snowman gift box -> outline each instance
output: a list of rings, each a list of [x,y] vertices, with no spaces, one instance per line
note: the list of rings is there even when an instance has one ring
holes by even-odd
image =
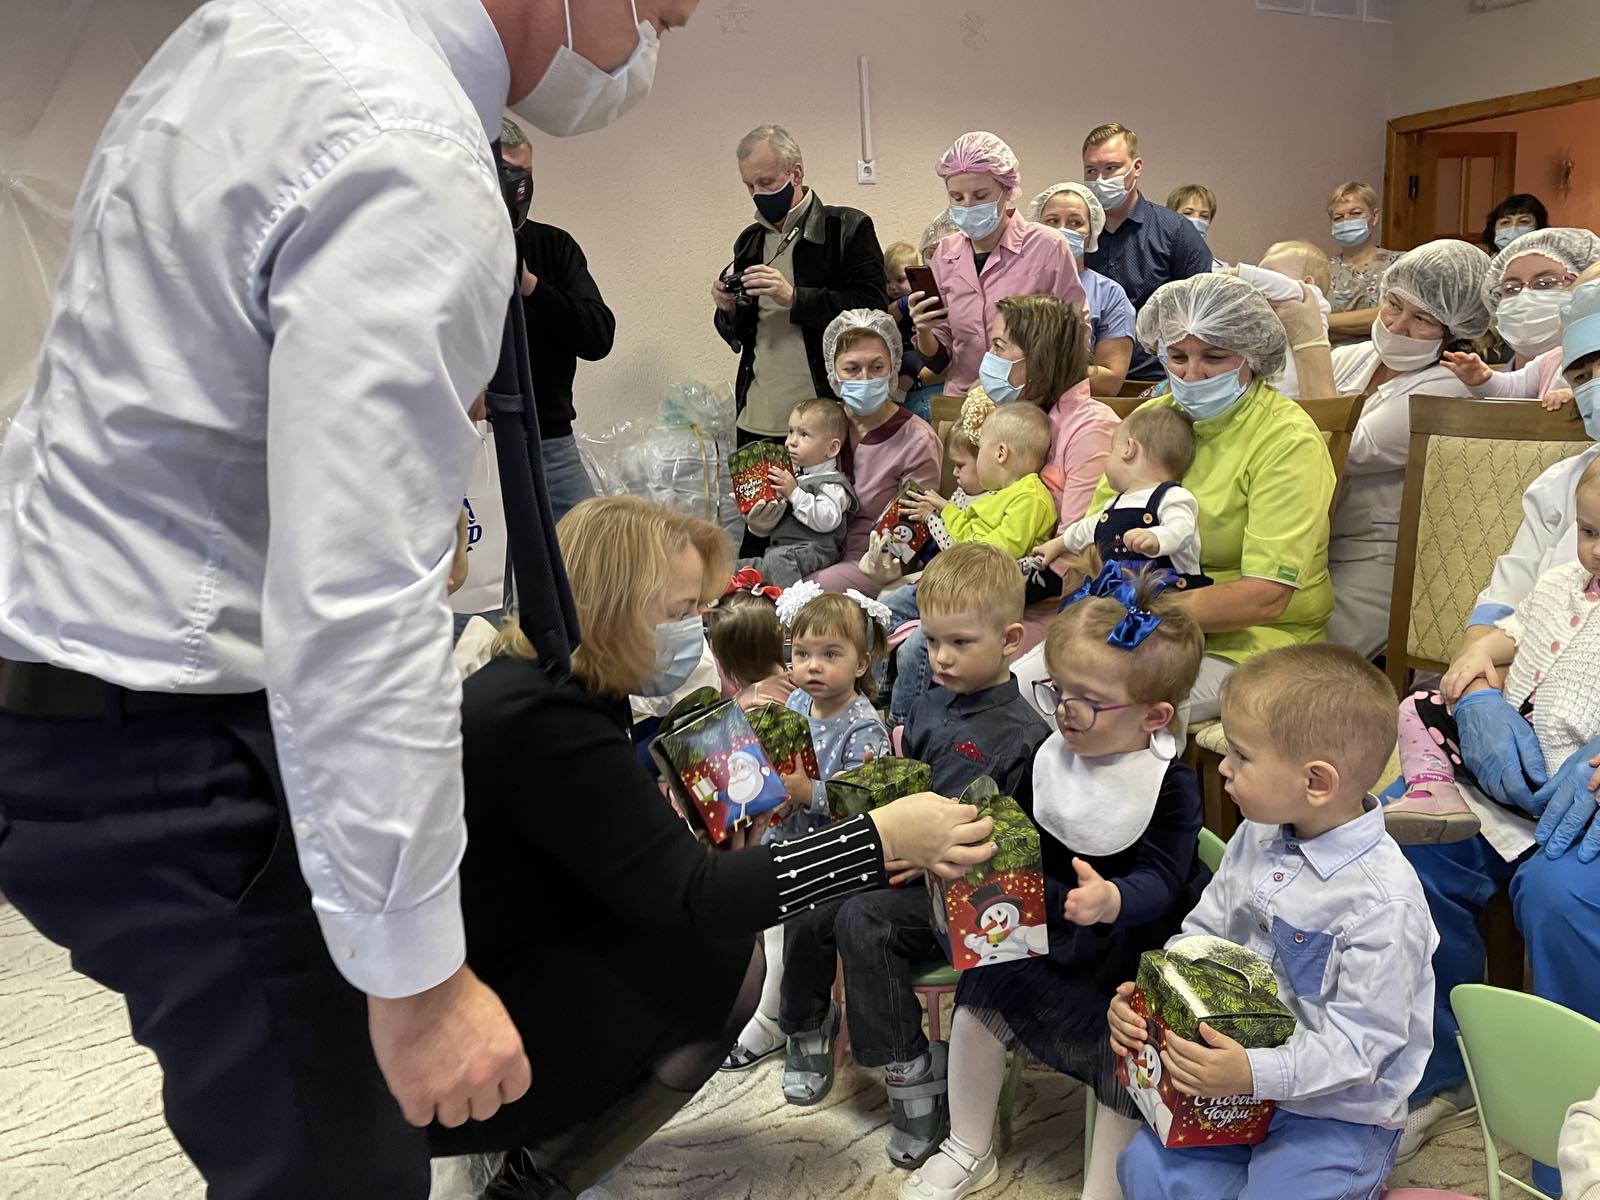
[[[733,494],[736,505],[741,514],[748,515],[757,503],[775,501],[782,499],[770,479],[769,469],[775,466],[787,471],[793,471],[790,454],[783,444],[765,440],[758,440],[738,448],[729,454],[728,464],[733,486]]]
[[[781,776],[802,772],[813,780],[820,780],[820,772],[811,735],[809,719],[801,713],[780,704],[768,704],[752,707],[745,715],[768,758]]]
[[[883,537],[886,552],[906,568],[921,559],[930,558],[937,550],[937,543],[932,543],[930,532],[926,523],[911,516],[908,510],[911,492],[922,486],[912,479],[906,479],[873,526],[873,531]]]
[[[1168,1031],[1191,1041],[1202,1041],[1198,1028],[1201,1021],[1248,1049],[1281,1046],[1294,1032],[1294,1017],[1278,997],[1271,964],[1248,949],[1214,936],[1196,935],[1180,939],[1165,950],[1142,953],[1131,1007],[1146,1020],[1147,1040],[1137,1055],[1124,1055],[1115,1067],[1118,1076],[1165,1147],[1252,1145],[1264,1140],[1275,1104],[1249,1096],[1192,1097],[1180,1092],[1167,1074],[1160,1056]]]
[[[993,779],[982,775],[963,792],[961,802],[978,806],[979,815],[994,818],[995,855],[957,880],[945,880],[929,874],[930,926],[956,971],[1047,955],[1049,947],[1042,854],[1037,830],[1012,797],[1001,795]]]
[[[731,700],[722,700],[716,690],[707,686],[684,696],[664,717],[649,752],[677,801],[705,830],[713,844],[725,841],[736,828],[750,825],[787,801],[788,793],[741,708]]]
[[[894,757],[883,757],[839,773],[825,783],[830,816],[835,820],[843,820],[864,814],[902,797],[930,790],[932,781],[931,766],[914,760]]]

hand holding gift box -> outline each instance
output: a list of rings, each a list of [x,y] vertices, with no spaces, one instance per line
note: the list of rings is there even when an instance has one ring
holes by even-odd
[[[734,828],[750,825],[782,804],[788,793],[745,716],[734,701],[721,699],[714,688],[701,688],[684,697],[665,715],[649,751],[679,803],[694,815],[715,845],[726,841]]]
[[[914,562],[927,546],[931,537],[926,523],[912,515],[912,495],[920,490],[920,485],[909,479],[903,482],[897,496],[889,502],[872,528],[884,538],[886,552],[906,567]]]
[[[1145,1021],[1145,1040],[1134,1052],[1121,1055],[1116,1073],[1165,1146],[1248,1145],[1263,1141],[1275,1105],[1250,1095],[1247,1058],[1241,1071],[1238,1060],[1243,1050],[1281,1045],[1293,1034],[1294,1017],[1278,997],[1271,965],[1253,952],[1214,936],[1192,936],[1141,956],[1135,988],[1125,1003],[1134,1019]],[[1194,1094],[1228,1090],[1229,1086],[1245,1089],[1228,1094]]]
[[[783,498],[771,482],[771,467],[777,467],[787,472],[791,470],[791,459],[786,447],[780,443],[768,441],[755,441],[738,448],[729,455],[729,465],[736,505],[742,514],[748,515],[757,503],[778,501]]]
[[[810,722],[806,716],[781,704],[769,703],[748,709],[745,715],[771,763],[781,776],[803,773],[813,780],[820,780],[820,772],[811,735]]]
[[[836,820],[842,820],[869,812],[902,797],[928,791],[932,781],[931,766],[905,758],[885,757],[866,762],[862,766],[841,772],[825,783],[831,817]]]
[[[993,857],[955,881],[929,878],[932,929],[956,971],[1047,955],[1049,946],[1041,849],[1037,830],[1012,797],[1000,795],[993,779],[983,775],[965,790],[960,801],[978,806],[980,818],[987,815],[995,821],[992,839],[998,849]]]

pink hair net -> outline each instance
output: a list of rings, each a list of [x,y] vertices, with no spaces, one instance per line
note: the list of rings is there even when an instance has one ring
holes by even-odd
[[[942,178],[964,173],[987,174],[1008,191],[1008,199],[1015,199],[1020,193],[1020,168],[1017,158],[1009,146],[995,134],[984,131],[975,131],[964,134],[955,141],[935,166],[936,173]]]

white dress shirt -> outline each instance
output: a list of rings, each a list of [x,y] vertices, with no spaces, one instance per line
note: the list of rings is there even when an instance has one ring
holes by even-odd
[[[194,13],[150,60],[111,116],[85,177],[36,382],[0,454],[0,656],[62,665],[136,690],[235,693],[266,689],[302,869],[335,963],[355,987],[384,997],[412,994],[446,979],[464,960],[456,871],[464,844],[457,679],[445,586],[468,461],[477,442],[466,410],[493,372],[514,274],[512,236],[487,138],[497,135],[510,77],[504,50],[479,0],[214,0]]]

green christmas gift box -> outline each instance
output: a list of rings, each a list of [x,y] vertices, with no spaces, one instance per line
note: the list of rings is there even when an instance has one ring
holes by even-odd
[[[746,717],[770,761],[782,776],[802,771],[813,780],[821,779],[810,729],[810,721],[806,716],[783,705],[768,703],[746,710]]]
[[[1139,1054],[1126,1056],[1117,1064],[1117,1075],[1165,1146],[1178,1147],[1257,1144],[1265,1138],[1275,1104],[1248,1096],[1190,1097],[1177,1090],[1159,1056],[1169,1032],[1191,1041],[1202,1041],[1198,1027],[1203,1022],[1248,1049],[1280,1046],[1294,1033],[1294,1016],[1278,997],[1272,965],[1249,950],[1217,937],[1198,935],[1181,939],[1165,949],[1141,954],[1132,1006],[1147,1022],[1147,1040]]]
[[[747,515],[756,504],[763,501],[774,501],[781,498],[770,480],[769,470],[773,466],[792,471],[790,454],[782,443],[761,440],[748,443],[729,454],[729,469],[733,484],[734,499],[740,512]]]
[[[995,856],[952,882],[928,875],[932,928],[956,971],[1045,955],[1049,947],[1041,848],[1037,829],[1012,797],[1000,794],[994,779],[982,775],[967,788],[960,799],[994,820]]]
[[[751,824],[787,800],[787,792],[744,713],[732,700],[722,700],[714,688],[700,688],[684,697],[664,716],[649,751],[680,805],[703,826],[713,843],[722,843],[736,827]]]
[[[905,796],[929,790],[931,786],[931,767],[923,763],[898,757],[882,757],[867,763],[860,767],[841,772],[826,782],[827,798],[832,819],[841,820],[860,815]]]

